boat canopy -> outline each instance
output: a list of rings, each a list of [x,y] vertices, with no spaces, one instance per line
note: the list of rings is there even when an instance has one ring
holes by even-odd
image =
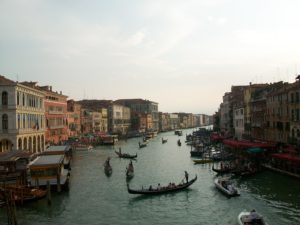
[[[248,147],[247,152],[251,154],[261,153],[265,151],[264,149],[257,147],[251,147],[253,148],[249,148]]]
[[[274,153],[276,154],[272,154],[271,157],[274,158],[283,160],[288,161],[294,162],[298,164],[300,164],[300,158],[299,156],[291,155],[293,154],[283,153]]]

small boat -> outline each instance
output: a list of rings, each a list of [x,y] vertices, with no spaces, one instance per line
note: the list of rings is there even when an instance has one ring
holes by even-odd
[[[194,164],[202,164],[209,163],[213,162],[213,159],[207,158],[204,158],[200,159],[196,159],[192,160],[194,161]]]
[[[144,188],[137,190],[132,189],[128,186],[130,185],[128,183],[127,186],[128,193],[133,194],[138,194],[151,195],[155,195],[169,193],[178,191],[186,189],[188,187],[194,183],[197,179],[197,174],[193,179],[187,182],[178,184],[179,185],[173,185],[164,187],[160,187],[156,189],[152,189],[152,187],[151,185],[149,189],[142,189]]]
[[[267,224],[264,219],[262,215],[258,214],[255,210],[253,210],[249,212],[245,211],[241,212],[238,216],[237,222],[238,220],[238,225],[267,225]]]
[[[104,167],[104,171],[107,176],[110,176],[112,173],[112,168],[110,164],[110,158],[108,158],[105,162]]]
[[[162,138],[162,144],[166,143],[168,140],[169,139],[166,139]]]
[[[133,178],[134,176],[134,168],[132,162],[133,161],[131,161],[126,169],[126,179],[129,180]]]
[[[140,143],[139,141],[139,148],[143,148],[146,147],[148,142],[146,142]]]
[[[219,189],[221,192],[229,197],[238,196],[240,195],[240,193],[239,191],[228,178],[216,178],[214,181],[214,183],[217,189]]]
[[[5,198],[4,194],[4,192],[12,193],[13,199],[17,205],[21,205],[27,202],[29,202],[36,201],[45,197],[46,197],[47,193],[47,190],[43,189],[36,188],[32,188],[25,186],[7,186],[2,189],[3,193],[1,194],[0,195],[0,201],[3,200],[4,202]]]
[[[217,173],[219,174],[223,174],[230,173],[235,169],[228,167],[225,166],[224,168],[219,168],[221,169],[214,168],[214,166],[213,164],[212,170]]]
[[[137,152],[135,155],[131,155],[127,153],[122,153],[115,151],[115,153],[120,157],[118,158],[122,158],[135,159],[137,156]]]
[[[178,146],[181,146],[181,143],[180,138],[177,142]]]

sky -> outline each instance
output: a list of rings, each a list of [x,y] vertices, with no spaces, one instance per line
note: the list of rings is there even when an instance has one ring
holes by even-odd
[[[296,76],[300,71],[300,1],[284,0],[132,0],[18,0],[0,0],[0,74],[15,81],[37,81],[39,85],[51,85],[54,90],[61,91],[71,99],[106,99],[139,98],[146,99],[159,103],[159,112],[182,112],[212,114],[218,110],[224,93],[230,91],[232,85],[247,85],[251,83],[270,83],[279,81],[294,82]]]

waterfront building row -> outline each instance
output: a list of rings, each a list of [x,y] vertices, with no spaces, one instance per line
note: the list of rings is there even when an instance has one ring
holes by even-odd
[[[67,99],[68,97],[61,92],[53,91],[51,86],[40,86],[35,82],[16,82],[0,75],[0,91],[1,95],[0,108],[0,152],[15,149],[27,150],[31,152],[40,152],[45,150],[46,146],[56,144],[62,144],[71,137],[77,137],[83,134],[116,134],[123,137],[134,136],[136,133],[140,135],[149,131],[154,131],[158,132],[179,129],[209,125],[210,121],[210,117],[206,115],[196,115],[189,113],[165,113],[159,112],[157,102],[141,99],[120,99],[115,101],[109,100],[86,100],[76,101]]]
[[[223,97],[223,101],[220,105],[218,112],[215,113],[214,118],[214,128],[227,136],[231,136],[237,139],[255,139],[268,141],[276,143],[295,144],[300,144],[300,76],[297,76],[295,83],[280,82],[267,84],[251,84],[243,86],[232,86],[231,92],[225,93]]]

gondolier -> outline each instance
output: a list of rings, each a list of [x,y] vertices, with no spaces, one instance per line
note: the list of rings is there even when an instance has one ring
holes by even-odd
[[[185,171],[185,178],[187,183],[188,181],[189,173],[188,175],[187,171]]]

